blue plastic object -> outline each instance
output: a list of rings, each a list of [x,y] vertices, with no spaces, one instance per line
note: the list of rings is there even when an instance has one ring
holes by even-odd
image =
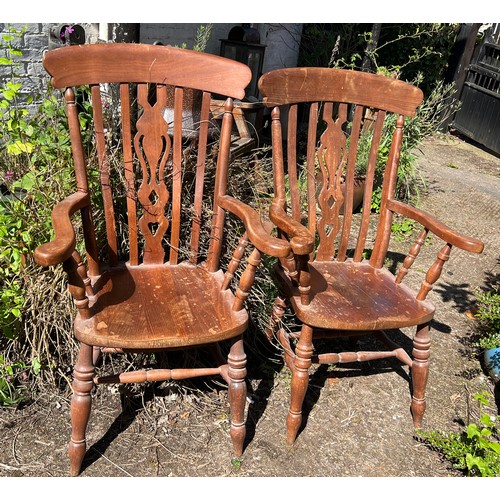
[[[485,350],[484,355],[485,367],[488,373],[495,382],[500,382],[500,346],[495,348]]]

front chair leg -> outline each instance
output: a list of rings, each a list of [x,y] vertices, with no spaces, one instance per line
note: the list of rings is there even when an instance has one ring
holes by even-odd
[[[77,476],[80,472],[81,466],[86,450],[86,441],[85,437],[86,429],[90,414],[91,406],[91,397],[90,393],[94,385],[93,378],[95,371],[93,361],[93,347],[80,342],[80,349],[77,362],[74,370],[73,392],[71,404],[72,436],[69,445],[70,471],[72,476]]]
[[[411,408],[414,426],[415,430],[421,428],[422,421],[426,406],[425,397],[425,391],[427,383],[429,370],[430,344],[429,327],[429,323],[418,326],[413,342],[413,361],[411,371],[411,375],[413,390]]]
[[[311,358],[313,353],[312,338],[313,328],[304,324],[302,327],[300,337],[295,349],[295,357],[293,363],[291,386],[291,392],[290,407],[287,419],[287,441],[290,446],[294,443],[299,429],[302,422],[302,407],[308,385],[309,377],[309,369],[312,363]]]
[[[244,351],[243,340],[242,336],[236,338],[231,347],[228,357],[229,396],[231,419],[230,435],[232,440],[234,453],[236,457],[241,457],[246,433],[245,422],[245,407],[247,391],[245,379],[247,374],[246,365],[246,355]]]

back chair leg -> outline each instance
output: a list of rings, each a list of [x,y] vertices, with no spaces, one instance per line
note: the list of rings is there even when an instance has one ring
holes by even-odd
[[[95,371],[93,361],[93,347],[80,342],[80,349],[77,362],[74,370],[73,393],[71,404],[72,433],[69,445],[70,471],[72,476],[77,476],[80,472],[81,466],[86,450],[86,442],[85,435],[91,409],[91,397],[90,393],[94,385],[93,378]]]
[[[245,407],[247,391],[245,379],[247,374],[246,365],[246,355],[244,351],[243,340],[242,336],[236,338],[231,347],[228,357],[228,374],[230,382],[229,385],[229,396],[231,416],[231,421],[230,434],[233,444],[233,448],[235,456],[240,457],[243,453],[243,446],[246,433],[245,422]]]
[[[302,407],[308,385],[309,377],[309,369],[312,363],[311,358],[313,351],[312,338],[313,328],[305,324],[302,327],[300,337],[295,349],[295,357],[293,362],[291,386],[291,394],[290,407],[287,419],[287,441],[290,446],[294,443],[302,421]]]
[[[421,428],[422,421],[426,406],[425,397],[425,391],[427,383],[429,370],[430,344],[429,328],[429,323],[418,326],[413,342],[413,362],[411,372],[411,376],[413,389],[411,409],[415,429]]]
[[[269,324],[266,330],[266,335],[270,343],[281,327],[281,320],[284,315],[286,306],[286,300],[283,294],[280,292],[276,298],[273,307],[271,315],[269,320]]]

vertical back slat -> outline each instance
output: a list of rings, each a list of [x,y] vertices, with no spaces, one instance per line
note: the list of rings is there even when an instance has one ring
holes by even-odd
[[[163,246],[163,240],[170,223],[165,213],[165,209],[170,197],[165,181],[165,170],[171,149],[171,140],[168,134],[168,128],[164,118],[164,111],[167,105],[167,93],[165,85],[157,85],[154,105],[149,101],[155,96],[150,94],[151,87],[144,83],[140,83],[137,87],[137,100],[142,111],[136,123],[136,133],[134,137],[134,150],[141,167],[141,182],[137,190],[137,197],[142,209],[142,214],[138,221],[138,227],[144,240],[143,256],[142,260],[144,264],[159,264],[164,262],[165,256],[165,250]]]
[[[190,247],[190,263],[196,264],[198,256],[200,232],[202,221],[202,210],[203,188],[205,174],[205,170],[207,150],[208,135],[211,94],[207,92],[203,92],[200,119],[198,146],[198,151],[196,169],[194,205],[194,211]]]
[[[361,262],[368,232],[371,206],[371,202],[378,151],[383,129],[386,113],[384,110],[378,110],[375,123],[373,130],[373,134],[365,180],[365,188],[363,198],[362,217],[355,251],[353,259],[356,262]]]
[[[219,266],[220,257],[222,246],[223,229],[225,213],[218,203],[219,197],[226,193],[230,147],[231,131],[233,122],[232,115],[233,103],[232,99],[227,99],[224,109],[222,122],[216,171],[214,195],[213,214],[209,247],[207,259],[207,271],[212,272],[217,270]]]
[[[100,178],[106,224],[107,242],[109,257],[109,262],[111,266],[117,265],[117,242],[115,220],[109,166],[106,150],[106,144],[103,120],[101,94],[99,84],[91,85],[92,104],[93,109],[95,133],[97,148]]]
[[[298,187],[297,170],[297,156],[296,158],[297,146],[296,138],[297,130],[297,112],[298,108],[297,104],[292,104],[289,109],[288,120],[287,160],[289,183],[289,189],[291,201],[291,210],[292,218],[297,221],[300,221],[300,195]]]
[[[354,179],[358,144],[364,107],[358,104],[355,109],[352,127],[351,130],[346,174],[345,177],[346,194],[344,202],[344,215],[342,233],[337,256],[337,260],[342,261],[346,259],[347,250],[351,228],[353,212],[353,201]]]
[[[315,235],[316,229],[316,193],[315,170],[316,145],[317,139],[318,102],[313,102],[310,107],[308,127],[307,152],[307,190],[308,212],[308,227],[311,233]]]
[[[404,115],[399,115],[397,120],[395,129],[393,134],[391,147],[388,158],[382,187],[382,198],[376,239],[372,254],[370,258],[370,265],[376,268],[381,268],[385,258],[389,244],[393,214],[387,207],[388,200],[393,199],[396,186],[397,171],[403,133],[404,119]]]
[[[172,213],[171,228],[170,249],[169,264],[177,264],[179,247],[181,216],[181,186],[182,138],[182,121],[183,99],[184,92],[183,88],[175,87],[174,110],[174,133],[173,156],[172,185]]]
[[[132,143],[131,126],[130,89],[128,84],[124,83],[120,85],[121,116],[122,122],[122,136],[123,146],[124,166],[126,185],[127,209],[130,254],[129,259],[131,265],[138,265],[138,246],[137,215],[135,181],[133,161]]]
[[[81,135],[80,125],[77,108],[75,100],[75,94],[73,88],[67,88],[65,94],[66,106],[74,166],[78,191],[89,192],[87,175]],[[81,211],[83,230],[86,248],[89,276],[96,276],[100,274],[100,270],[97,245],[92,217],[91,207],[84,207]]]

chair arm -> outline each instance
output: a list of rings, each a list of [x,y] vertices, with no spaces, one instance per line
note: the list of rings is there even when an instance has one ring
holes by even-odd
[[[291,218],[285,211],[278,202],[273,202],[270,207],[269,214],[270,219],[278,228],[286,233],[290,239],[290,245],[295,255],[306,255],[311,253],[314,249],[314,237],[306,227]]]
[[[421,224],[444,241],[456,247],[470,252],[479,253],[483,252],[484,244],[480,240],[467,236],[461,234],[453,230],[441,222],[429,213],[395,200],[388,200],[388,209],[410,218]]]
[[[290,251],[290,245],[286,240],[273,237],[266,230],[260,217],[257,211],[246,204],[228,195],[224,195],[219,198],[219,206],[237,216],[243,223],[250,241],[259,251],[275,257],[286,257]]]
[[[45,267],[61,263],[68,259],[72,254],[76,245],[76,239],[74,229],[70,218],[77,210],[89,205],[89,197],[88,193],[78,192],[69,196],[56,205],[52,212],[52,222],[55,234],[55,238],[49,242],[41,245],[35,249],[34,256],[36,262],[40,265]]]

